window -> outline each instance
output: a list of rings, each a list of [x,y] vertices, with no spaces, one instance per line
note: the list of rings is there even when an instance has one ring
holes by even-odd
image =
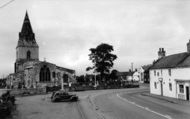
[[[171,75],[171,69],[168,69],[168,73],[170,77]]]
[[[56,77],[56,73],[54,72],[52,72],[53,79],[54,78]]]
[[[50,77],[50,72],[49,68],[45,65],[41,68],[40,73],[40,82],[46,82],[51,81],[51,77],[50,79],[51,75]]]
[[[172,83],[169,83],[169,90],[172,91]]]
[[[63,79],[65,83],[68,83],[68,75],[67,74],[63,74]]]
[[[156,76],[156,71],[154,69],[154,76]]]
[[[157,72],[157,76],[159,76],[159,72]]]
[[[29,51],[27,51],[27,59],[31,59],[31,52]]]
[[[154,82],[154,88],[157,89],[157,84],[158,83]]]
[[[184,93],[184,85],[180,84],[182,85],[179,85],[179,91],[180,93]]]

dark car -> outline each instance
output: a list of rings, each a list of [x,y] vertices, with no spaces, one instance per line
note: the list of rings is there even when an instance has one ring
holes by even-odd
[[[77,96],[74,94],[69,94],[68,92],[62,91],[55,91],[57,92],[53,92],[51,97],[51,101],[54,102],[71,102],[78,101],[78,96]]]

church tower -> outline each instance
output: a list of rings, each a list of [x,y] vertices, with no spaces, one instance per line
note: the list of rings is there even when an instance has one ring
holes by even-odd
[[[23,64],[28,61],[39,61],[39,47],[35,39],[35,34],[33,32],[32,27],[30,23],[29,16],[28,18],[28,13],[26,12],[24,20],[21,31],[19,34],[19,38],[16,49],[16,56],[15,69],[15,73],[20,72],[18,71],[23,71]]]

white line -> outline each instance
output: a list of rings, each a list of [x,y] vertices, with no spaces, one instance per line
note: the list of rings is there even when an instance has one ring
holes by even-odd
[[[126,102],[134,105],[138,107],[146,110],[153,113],[163,117],[167,119],[173,119],[168,115],[164,115],[158,112],[152,110],[147,107],[144,107],[135,103],[135,102],[130,101],[122,97],[118,94],[117,93],[117,97],[118,97],[122,100]]]

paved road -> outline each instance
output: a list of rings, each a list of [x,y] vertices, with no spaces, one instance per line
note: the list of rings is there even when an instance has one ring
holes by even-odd
[[[119,93],[112,93],[114,94],[103,95],[97,96],[94,100],[96,106],[97,104],[97,106],[99,110],[104,116],[106,118],[108,116],[113,118],[114,119],[164,119],[166,118],[161,115],[156,114],[149,111],[148,111],[144,108],[139,105],[135,105],[135,103],[130,102],[125,100],[125,99],[121,97],[121,99],[118,94]],[[129,92],[137,92],[136,90],[132,90]],[[139,89],[138,92],[140,91]]]
[[[109,90],[90,91],[80,92],[75,92],[80,96],[80,101],[76,103],[50,103],[50,95],[42,95],[18,98],[17,102],[18,106],[16,111],[12,119],[190,119],[190,105],[175,104],[162,100],[146,96],[141,95],[142,92],[148,91],[148,88],[140,88],[138,89],[131,89]]]
[[[126,99],[127,99],[128,103],[133,102],[138,106],[139,105],[143,107],[146,107],[146,109],[150,109],[148,111],[169,119],[171,118],[174,119],[190,119],[190,105],[188,104],[176,104],[171,102],[165,101],[167,100],[162,100],[155,98],[143,95],[142,94],[142,93],[128,93],[120,95],[120,96]]]
[[[180,104],[176,104],[169,102],[165,100],[161,100],[156,98],[151,97],[142,95],[142,92],[146,92],[149,90],[145,89],[131,89],[133,90],[128,90],[124,91],[123,90],[121,94],[119,91],[114,93],[102,95],[100,95],[94,98],[94,100],[96,107],[104,116],[105,118],[108,114],[108,116],[113,118],[114,119],[190,119],[190,105]]]

